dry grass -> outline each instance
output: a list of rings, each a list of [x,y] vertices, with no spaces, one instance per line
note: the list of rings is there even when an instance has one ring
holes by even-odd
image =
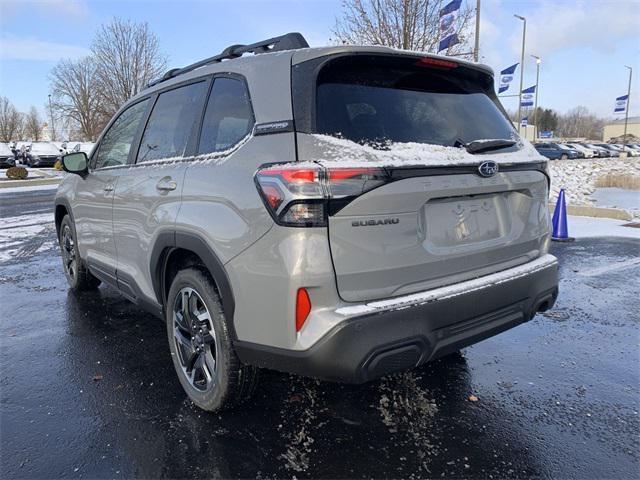
[[[597,178],[595,185],[597,187],[614,187],[632,190],[640,190],[640,177],[628,174],[607,174]]]

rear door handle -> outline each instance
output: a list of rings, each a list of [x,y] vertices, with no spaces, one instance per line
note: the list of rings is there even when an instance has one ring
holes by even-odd
[[[114,186],[113,184],[109,184],[104,187],[104,192],[112,192],[114,190]]]
[[[172,191],[176,189],[177,187],[177,183],[170,177],[165,177],[158,181],[156,185],[156,189],[162,191]]]

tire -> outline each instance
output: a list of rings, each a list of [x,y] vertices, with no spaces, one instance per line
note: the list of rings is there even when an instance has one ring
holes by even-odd
[[[95,289],[100,285],[101,281],[92,275],[86,267],[79,254],[75,227],[69,215],[65,215],[61,223],[59,233],[59,244],[61,252],[64,273],[70,288],[75,291],[83,291]]]
[[[179,271],[171,285],[165,310],[168,338],[173,363],[180,382],[191,401],[203,410],[214,411],[232,407],[250,398],[256,389],[258,378],[258,369],[240,362],[233,348],[231,335],[222,307],[220,298],[208,273],[204,270],[195,267]]]
[[[561,157],[562,160],[567,160],[568,158],[569,157],[565,154],[562,154]]]

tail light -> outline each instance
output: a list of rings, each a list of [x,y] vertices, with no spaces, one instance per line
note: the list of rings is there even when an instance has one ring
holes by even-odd
[[[258,170],[256,174],[256,183],[266,206],[276,222],[281,225],[303,227],[322,227],[327,225],[327,216],[358,196],[389,181],[389,177],[383,168],[351,168],[327,167],[320,165],[303,166],[293,165],[275,165]]]

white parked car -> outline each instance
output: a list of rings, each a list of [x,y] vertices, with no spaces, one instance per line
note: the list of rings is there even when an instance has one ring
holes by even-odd
[[[596,152],[593,150],[576,143],[567,143],[565,145],[573,149],[583,153],[585,158],[593,158],[597,156]]]
[[[634,149],[627,146],[624,150],[630,158],[631,157],[636,157],[640,156],[640,151],[638,151]],[[613,146],[614,146],[622,152],[623,148],[623,144],[613,144]]]

